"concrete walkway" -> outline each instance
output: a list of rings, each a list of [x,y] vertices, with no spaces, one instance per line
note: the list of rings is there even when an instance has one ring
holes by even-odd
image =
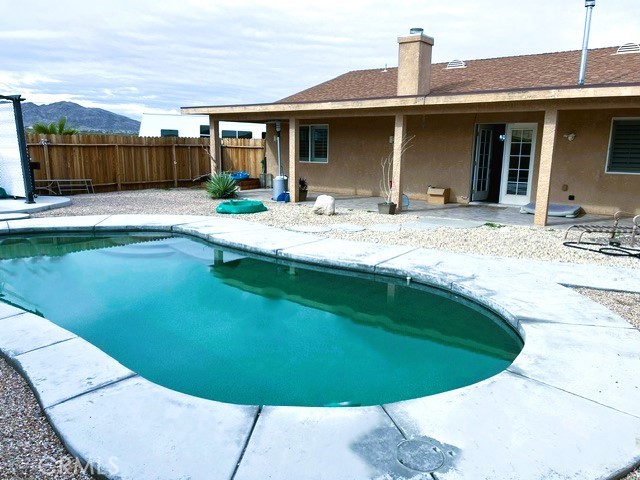
[[[468,480],[517,478],[521,480],[593,478],[616,479],[640,464],[640,404],[636,401],[640,390],[640,332],[611,311],[541,275],[526,271],[534,265],[511,264],[478,257],[411,247],[353,242],[311,235],[229,218],[150,215],[99,215],[82,217],[57,217],[0,222],[0,234],[150,230],[192,235],[223,249],[227,247],[269,257],[284,264],[292,262],[347,271],[349,275],[383,275],[404,282],[437,286],[453,298],[465,297],[498,313],[524,340],[524,348],[513,364],[500,374],[470,386],[426,397],[371,407],[329,408],[235,405],[192,397],[149,382],[84,340],[42,318],[0,302],[0,351],[29,381],[52,424],[71,453],[88,462],[107,479],[219,479],[310,478],[340,480],[379,479]]]
[[[67,197],[55,196],[37,196],[35,199],[35,203],[30,204],[26,203],[24,199],[0,199],[0,214],[4,214],[25,213],[29,214],[67,206],[71,204],[71,200]]]
[[[419,200],[411,200],[408,208],[403,212],[407,214],[444,219],[454,219],[485,223],[490,222],[511,225],[533,225],[533,215],[520,213],[520,207],[497,205],[477,204],[469,205],[452,203],[443,205],[435,205]],[[334,197],[338,208],[378,212],[377,204],[384,201],[380,197],[345,195],[330,193],[324,193]],[[577,218],[549,217],[548,222],[548,227],[567,227],[574,224],[610,221],[612,217],[597,215],[586,214]],[[257,189],[240,191],[240,197],[261,200],[271,199],[272,189]],[[303,203],[312,205],[321,193],[309,191],[308,200]]]

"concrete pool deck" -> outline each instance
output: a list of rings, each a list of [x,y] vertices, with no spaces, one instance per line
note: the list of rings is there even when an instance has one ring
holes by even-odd
[[[525,340],[524,349],[507,370],[474,385],[428,397],[372,407],[334,408],[243,406],[205,400],[172,391],[145,380],[87,342],[44,319],[0,302],[0,351],[29,380],[46,414],[71,453],[92,464],[95,470],[111,478],[261,479],[265,478],[364,479],[465,479],[618,478],[640,462],[640,333],[612,311],[556,283],[617,288],[622,285],[640,286],[640,279],[631,272],[601,267],[595,276],[592,270],[535,262],[517,262],[403,246],[360,243],[283,230],[240,220],[215,217],[143,215],[103,215],[99,216],[43,218],[0,222],[0,235],[60,232],[146,230],[187,234],[220,245],[272,257],[278,262],[300,262],[392,277],[437,286],[455,296],[467,297],[501,314]]]

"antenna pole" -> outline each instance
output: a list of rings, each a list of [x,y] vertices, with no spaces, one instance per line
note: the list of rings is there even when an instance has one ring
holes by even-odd
[[[585,0],[586,14],[583,38],[582,52],[578,82],[580,86],[584,85],[586,72],[586,66],[588,51],[588,43],[590,31],[591,20],[593,7],[595,6],[596,0]]]

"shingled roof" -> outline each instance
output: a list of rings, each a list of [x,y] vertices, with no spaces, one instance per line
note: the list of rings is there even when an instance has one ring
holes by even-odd
[[[580,61],[581,51],[561,52],[466,61],[466,68],[447,69],[447,63],[432,64],[431,72],[431,91],[429,96],[529,90],[576,87]],[[285,98],[276,103],[297,103],[384,98],[397,97],[397,68],[352,71],[328,81]],[[617,47],[589,50],[585,86],[640,85],[640,54],[616,54]]]

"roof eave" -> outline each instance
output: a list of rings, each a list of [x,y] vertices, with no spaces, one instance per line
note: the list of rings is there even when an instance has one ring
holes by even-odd
[[[217,106],[197,106],[181,108],[181,114],[206,114],[216,116],[250,114],[265,114],[270,117],[276,115],[291,114],[332,110],[344,110],[377,109],[384,110],[388,109],[433,106],[480,104],[510,102],[534,102],[560,100],[613,98],[620,97],[640,97],[640,84],[627,84],[629,85],[573,87],[542,89],[454,94],[380,98],[340,100],[315,102],[301,102],[237,105]]]

